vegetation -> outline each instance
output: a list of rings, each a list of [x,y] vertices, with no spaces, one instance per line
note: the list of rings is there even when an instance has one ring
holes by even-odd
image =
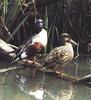
[[[60,41],[59,36],[60,38],[60,34],[64,32],[68,32],[78,43],[79,41],[80,46],[82,49],[83,51],[83,48],[87,49],[88,47],[88,45],[91,41],[91,27],[90,29],[91,23],[91,0],[52,0],[0,0],[0,14],[3,19],[4,24],[3,26],[2,22],[0,18],[0,37],[4,39],[5,41],[10,42],[14,44],[19,46],[20,45],[30,36],[34,34],[34,29],[33,31],[34,26],[33,21],[34,23],[34,18],[38,16],[36,15],[42,15],[40,16],[44,19],[45,25],[44,25],[48,32],[48,37],[50,41],[48,43],[48,50],[52,49],[54,46],[58,46]],[[14,40],[11,40],[8,34],[6,33],[10,32],[14,38]]]

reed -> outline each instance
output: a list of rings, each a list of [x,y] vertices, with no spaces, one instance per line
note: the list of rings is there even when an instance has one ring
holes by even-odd
[[[91,27],[90,29],[91,23],[91,1],[89,0],[55,0],[21,0],[0,0],[1,4],[0,5],[0,9],[3,9],[3,11],[2,15],[9,30],[12,30],[11,34],[18,26],[20,21],[21,23],[22,19],[24,19],[24,12],[26,12],[29,13],[35,17],[37,16],[35,15],[39,13],[44,19],[45,23],[45,27],[48,32],[48,40],[49,38],[48,47],[46,48],[51,49],[55,46],[55,40],[59,41],[59,39],[60,34],[64,32],[67,32],[71,34],[73,38],[77,41],[79,41],[80,45],[84,45],[83,44],[88,42],[88,38],[91,37]],[[25,29],[26,30],[26,25],[24,22],[23,33]],[[15,23],[16,19],[18,20],[16,24],[17,27],[15,27]],[[20,28],[17,30],[21,32],[21,28]],[[29,32],[30,30],[27,27],[27,29]],[[27,31],[24,32],[28,35]],[[20,11],[22,14],[20,17]],[[31,24],[33,22],[30,22],[29,25]],[[55,39],[55,34],[56,36],[57,39]],[[91,42],[90,38],[89,41]],[[27,10],[24,9],[26,8]],[[13,29],[12,27],[13,25]]]

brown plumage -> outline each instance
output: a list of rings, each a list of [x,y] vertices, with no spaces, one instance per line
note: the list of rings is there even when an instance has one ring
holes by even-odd
[[[31,57],[32,56],[33,56],[38,53],[43,49],[43,45],[39,42],[35,42],[35,43],[31,45],[31,44],[27,46],[26,50],[26,54]]]
[[[47,56],[45,62],[45,66],[47,66],[47,68],[51,68],[50,67],[54,69],[58,68],[56,69],[58,69],[63,67],[70,62],[71,62],[74,56],[74,53],[72,44],[73,44],[77,45],[78,44],[74,42],[69,35],[70,34],[64,33],[61,35],[62,44],[64,45],[54,48]]]

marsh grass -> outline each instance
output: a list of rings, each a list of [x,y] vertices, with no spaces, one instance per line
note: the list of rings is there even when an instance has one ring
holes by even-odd
[[[88,40],[89,37],[91,37],[91,27],[90,29],[91,23],[91,1],[89,0],[57,0],[55,3],[55,0],[19,0],[0,0],[0,9],[2,9],[2,15],[4,19],[4,21],[11,32],[12,33],[15,31],[13,30],[17,30],[17,32],[15,32],[15,35],[18,34],[18,36],[14,36],[19,39],[19,33],[21,37],[21,33],[25,33],[27,37],[30,33],[34,32],[31,30],[30,32],[29,28],[33,28],[30,26],[34,26],[32,24],[31,16],[30,18],[30,22],[29,23],[27,19],[19,28],[19,26],[21,22],[27,14],[31,14],[29,15],[35,17],[36,17],[36,14],[40,14],[44,20],[45,24],[44,26],[45,28],[48,32],[48,39],[49,39],[47,48],[50,50],[51,49],[57,45],[55,42],[58,42],[58,44],[60,34],[64,32],[68,32],[78,43],[78,40],[81,46],[89,41],[90,43],[91,41],[90,39]],[[6,37],[6,41],[7,40],[9,37]],[[22,39],[18,40],[21,41]],[[28,28],[28,27],[29,26],[31,27]],[[22,29],[20,28],[23,27]],[[27,27],[27,23],[28,25]],[[4,32],[3,33],[4,35]]]

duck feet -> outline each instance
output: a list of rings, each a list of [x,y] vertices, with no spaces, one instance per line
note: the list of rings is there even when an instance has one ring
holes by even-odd
[[[54,71],[56,74],[62,78],[63,76],[63,72],[64,72],[62,67],[60,68],[55,68]]]

